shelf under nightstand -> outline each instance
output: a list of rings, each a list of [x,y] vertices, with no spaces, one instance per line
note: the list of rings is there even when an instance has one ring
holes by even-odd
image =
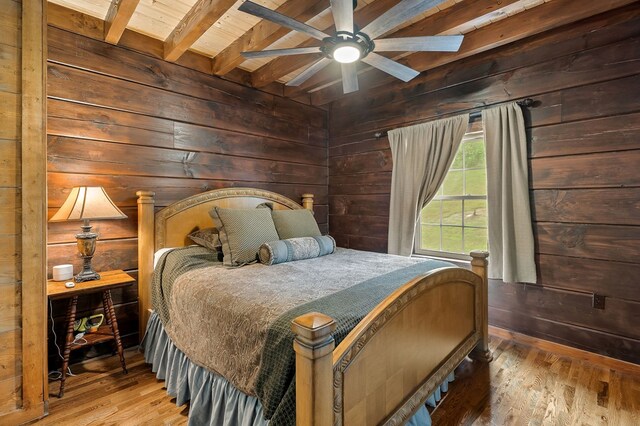
[[[130,285],[135,282],[134,278],[120,270],[100,272],[101,280],[78,283],[72,288],[65,287],[65,283],[51,280],[47,281],[47,293],[50,300],[69,299],[66,318],[67,330],[63,354],[63,363],[61,371],[61,379],[59,397],[63,397],[68,364],[71,351],[107,341],[114,340],[124,373],[127,373],[123,350],[112,300],[110,290]],[[86,333],[83,338],[85,342],[78,344],[74,344],[74,326],[78,297],[102,291],[103,307],[107,324],[99,327],[97,331],[92,333]]]

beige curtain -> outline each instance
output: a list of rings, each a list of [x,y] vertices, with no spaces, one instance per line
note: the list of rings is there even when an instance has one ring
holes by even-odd
[[[393,130],[388,133],[393,159],[390,212],[388,238],[388,253],[410,256],[413,251],[416,224],[421,210],[435,195],[441,185],[454,158],[468,125],[469,118],[468,113],[455,117]]]
[[[483,111],[484,133],[487,158],[489,253],[489,277],[510,282],[519,282],[536,283],[536,274],[529,194],[527,155],[527,146],[524,121],[521,109],[516,103],[511,103]]]

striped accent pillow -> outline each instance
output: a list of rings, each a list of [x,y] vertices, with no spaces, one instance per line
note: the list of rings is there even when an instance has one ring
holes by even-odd
[[[335,241],[332,237],[328,236],[322,236],[295,238],[268,242],[261,245],[258,252],[260,262],[266,265],[271,265],[298,260],[310,259],[330,254],[335,251]]]

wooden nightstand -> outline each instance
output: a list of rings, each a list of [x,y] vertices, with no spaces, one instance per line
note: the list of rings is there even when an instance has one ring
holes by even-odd
[[[67,333],[63,353],[63,363],[61,371],[61,380],[59,394],[60,399],[64,394],[64,389],[70,353],[72,350],[107,341],[114,340],[124,373],[127,373],[123,350],[110,291],[112,289],[131,285],[136,281],[122,270],[100,272],[101,280],[78,283],[72,288],[66,288],[65,283],[51,280],[47,281],[47,293],[50,300],[69,299],[66,319],[67,323]],[[97,332],[85,334],[86,343],[79,345],[73,345],[74,337],[74,324],[76,317],[76,307],[79,296],[102,291],[103,307],[107,324],[98,328]]]

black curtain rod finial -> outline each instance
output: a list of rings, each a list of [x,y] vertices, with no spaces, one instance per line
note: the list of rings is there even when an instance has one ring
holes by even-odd
[[[534,102],[533,99],[529,98],[525,98],[525,99],[516,102],[519,106],[524,107],[529,107],[533,106]]]

